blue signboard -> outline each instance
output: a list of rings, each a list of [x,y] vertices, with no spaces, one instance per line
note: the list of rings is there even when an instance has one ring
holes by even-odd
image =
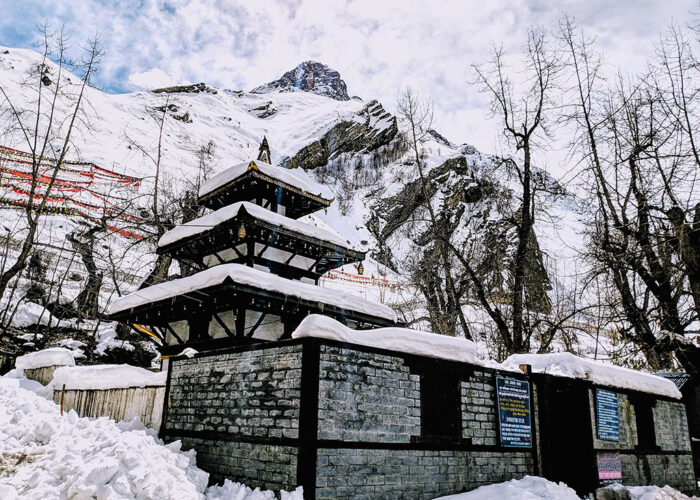
[[[599,439],[603,440],[616,441],[620,441],[619,426],[619,422],[618,399],[617,394],[613,392],[601,389],[596,389],[596,417],[597,435]]]
[[[532,446],[532,434],[530,400],[530,387],[528,381],[497,377],[497,397],[501,444],[506,447],[517,447],[528,448]]]

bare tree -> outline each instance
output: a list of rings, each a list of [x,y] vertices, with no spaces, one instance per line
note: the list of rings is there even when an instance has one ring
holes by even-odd
[[[506,141],[513,149],[514,153],[522,155],[521,161],[507,161],[503,165],[515,170],[521,187],[519,208],[512,216],[512,223],[515,227],[515,251],[507,270],[511,281],[507,286],[510,296],[508,313],[494,301],[474,266],[460,251],[456,253],[471,280],[480,304],[487,312],[496,325],[501,340],[507,353],[529,351],[534,328],[527,320],[526,295],[526,272],[529,250],[534,240],[534,226],[536,218],[535,188],[532,160],[533,148],[538,147],[537,139],[548,136],[548,114],[554,106],[553,99],[559,67],[554,50],[548,47],[547,37],[542,31],[531,30],[528,35],[523,90],[516,94],[516,85],[507,74],[504,50],[498,46],[494,48],[492,58],[486,65],[474,65],[477,86],[490,98],[491,112],[501,123]]]
[[[432,128],[434,114],[432,102],[423,101],[410,89],[406,89],[397,104],[398,115],[407,130],[408,140],[420,181],[419,185],[423,208],[427,212],[432,231],[442,233],[435,240],[435,250],[441,273],[445,277],[444,292],[440,276],[425,268],[426,259],[418,267],[419,275],[415,282],[419,284],[428,303],[431,317],[431,325],[443,334],[455,335],[457,325],[451,319],[457,317],[465,338],[472,339],[472,335],[463,311],[461,298],[465,294],[459,292],[453,274],[454,267],[447,242],[448,237],[444,232],[432,203],[432,195],[429,185],[429,181],[420,148],[420,143]]]
[[[700,255],[696,243],[700,234],[700,206],[691,201],[697,170],[696,127],[694,101],[698,91],[697,81],[687,77],[694,64],[689,47],[674,27],[660,44],[657,64],[651,66],[647,75],[625,78],[619,76],[613,85],[608,85],[601,76],[602,56],[595,51],[594,41],[577,32],[569,18],[562,22],[562,38],[569,54],[567,64],[573,83],[574,104],[566,116],[567,122],[575,126],[574,151],[580,156],[590,188],[590,199],[595,210],[591,223],[589,254],[593,264],[592,275],[602,277],[614,292],[615,302],[609,305],[610,319],[621,324],[620,333],[623,339],[639,347],[651,369],[670,368],[674,355],[688,371],[695,372],[700,366],[699,349],[681,338],[697,319],[698,302]]]
[[[67,35],[62,31],[51,33],[46,25],[41,30],[43,37],[43,49],[42,62],[31,71],[29,84],[36,97],[33,107],[22,107],[4,86],[0,85],[0,95],[2,102],[0,113],[6,131],[17,131],[31,154],[31,170],[30,187],[25,208],[27,230],[15,261],[0,273],[0,297],[4,295],[10,281],[19,275],[25,267],[32,252],[41,216],[46,210],[49,196],[72,144],[72,137],[84,118],[83,111],[86,91],[98,67],[102,53],[98,36],[88,42],[84,50],[83,60],[78,64],[70,64],[67,57]],[[80,74],[80,83],[72,84],[64,75],[70,65]],[[62,104],[68,104],[68,112],[62,112]]]

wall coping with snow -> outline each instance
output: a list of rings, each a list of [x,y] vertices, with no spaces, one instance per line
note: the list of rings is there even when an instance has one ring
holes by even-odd
[[[125,365],[94,365],[57,368],[53,377],[54,387],[59,390],[65,384],[66,390],[100,390],[121,389],[165,386],[168,371],[152,372],[143,368],[123,364]]]
[[[656,375],[608,364],[598,361],[581,358],[569,353],[549,353],[547,354],[515,354],[506,359],[502,364],[507,369],[517,369],[520,364],[531,365],[533,372],[547,374],[559,377],[582,379],[587,380],[599,385],[655,394],[681,400],[682,395],[674,383],[669,380]]]
[[[314,337],[405,353],[473,364],[477,364],[476,347],[474,342],[464,339],[404,328],[397,328],[393,327],[368,330],[354,330],[327,316],[313,314],[306,317],[292,334],[292,338]]]

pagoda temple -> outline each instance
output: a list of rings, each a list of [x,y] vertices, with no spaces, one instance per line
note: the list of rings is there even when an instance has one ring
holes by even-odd
[[[195,274],[141,289],[113,301],[108,308],[111,319],[133,325],[143,325],[162,339],[164,355],[177,354],[187,346],[202,351],[249,343],[287,339],[307,314],[318,313],[332,317],[352,328],[361,329],[396,325],[395,313],[388,307],[338,290],[319,287],[318,278],[328,271],[346,264],[362,262],[366,252],[356,248],[336,233],[297,219],[330,206],[333,198],[286,169],[263,161],[271,158],[265,138],[257,159],[232,166],[206,181],[200,188],[198,203],[214,211],[169,231],[158,242],[158,253],[166,254],[196,270]]]

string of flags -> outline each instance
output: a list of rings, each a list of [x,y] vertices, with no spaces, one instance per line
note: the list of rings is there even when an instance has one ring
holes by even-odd
[[[125,209],[125,204],[140,187],[142,179],[121,174],[98,166],[91,162],[64,161],[58,169],[56,159],[41,157],[35,160],[33,154],[0,145],[0,208],[25,208],[30,205],[37,208],[43,203],[42,213],[97,220],[101,220],[105,215],[118,225],[107,224],[108,230],[132,239],[142,239],[144,236],[124,227],[119,227],[120,223],[137,223],[144,222],[142,218],[129,214]]]
[[[383,278],[377,278],[370,276],[357,275],[337,270],[331,270],[320,278],[322,279],[336,280],[365,285],[391,288],[392,289],[401,289],[402,285],[397,282],[393,282]]]

